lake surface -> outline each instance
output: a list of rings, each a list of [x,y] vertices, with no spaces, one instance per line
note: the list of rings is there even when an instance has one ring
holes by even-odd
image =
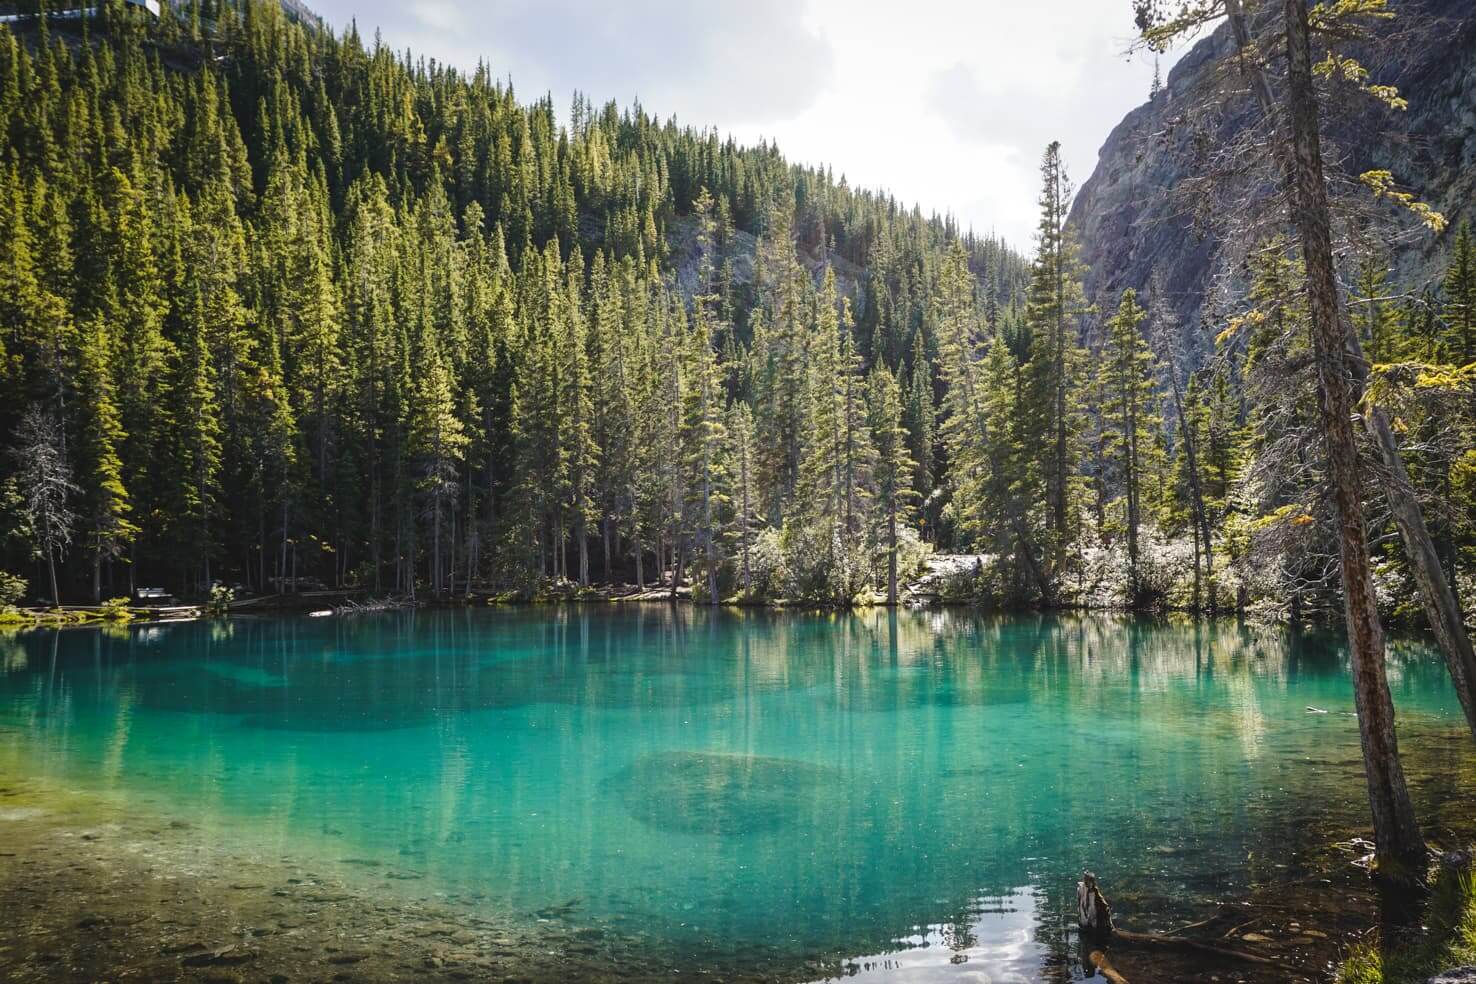
[[[853,958],[859,979],[1011,981],[1066,976],[1076,875],[1092,867],[1137,928],[1168,928],[1206,898],[1232,898],[1294,876],[1302,858],[1334,832],[1361,829],[1366,813],[1346,657],[1337,638],[1234,626],[1102,617],[990,617],[958,612],[827,615],[721,612],[651,605],[428,612],[321,619],[258,619],[0,636],[0,768],[109,794],[120,806],[176,815],[201,837],[225,838],[268,855],[290,851],[361,868],[388,891],[459,900],[513,917],[639,933],[657,961],[683,970]],[[1420,769],[1468,769],[1472,753],[1443,664],[1430,649],[1407,643],[1391,651],[1390,673],[1405,751],[1422,811],[1470,792],[1420,780]]]

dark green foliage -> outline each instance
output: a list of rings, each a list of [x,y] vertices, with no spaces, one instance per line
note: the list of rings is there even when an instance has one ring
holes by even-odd
[[[779,155],[580,96],[562,121],[546,98],[524,105],[486,69],[469,75],[286,19],[275,2],[216,3],[151,19],[111,2],[90,25],[0,28],[0,433],[11,452],[46,437],[48,506],[34,508],[18,481],[0,513],[0,566],[49,585],[48,557],[56,563],[59,593],[108,597],[142,583],[205,599],[214,581],[260,593],[322,585],[445,597],[482,589],[536,594],[546,581],[688,586],[707,599],[774,596],[832,605],[888,590],[895,558],[933,548],[982,554],[975,593],[1000,604],[1089,603],[1101,596],[1102,557],[1126,552],[1130,585],[1115,600],[1138,601],[1155,549],[1186,539],[1196,512],[1215,540],[1213,582],[1232,567],[1263,570],[1267,542],[1298,592],[1325,563],[1297,547],[1318,539],[1317,474],[1297,277],[1281,246],[1258,252],[1249,306],[1212,366],[1182,365],[1176,405],[1147,344],[1164,325],[1088,308],[1082,296],[1059,146],[1046,149],[1034,261]],[[1393,302],[1383,259],[1364,263],[1351,309],[1376,363],[1429,365],[1387,374],[1411,437],[1411,468],[1453,575],[1476,553],[1470,379],[1476,252],[1466,231],[1451,232],[1450,273],[1423,296]]]
[[[76,553],[50,535],[61,591],[117,592],[129,583],[164,584],[185,597],[204,597],[215,580],[269,593],[315,582],[447,595],[476,583],[525,586],[541,577],[653,579],[678,566],[717,587],[736,583],[733,550],[821,501],[840,539],[866,531],[872,482],[863,380],[870,365],[906,363],[920,398],[933,376],[923,328],[940,256],[955,242],[990,295],[1011,302],[1023,291],[1024,264],[997,240],[976,239],[818,170],[789,165],[772,146],[747,147],[580,96],[563,121],[545,98],[525,106],[487,70],[466,74],[290,20],[276,3],[250,2],[168,8],[159,20],[112,1],[91,22],[0,25],[0,430],[11,447],[28,407],[57,423],[56,463],[75,485]],[[748,510],[740,523],[727,423],[737,402],[752,406],[752,435],[743,445]],[[809,356],[822,337],[846,372],[828,400],[818,398]],[[6,543],[0,562],[21,570],[42,554],[35,529]],[[802,461],[820,499],[798,501]],[[757,238],[757,270],[739,261]],[[916,405],[911,434],[931,426]]]

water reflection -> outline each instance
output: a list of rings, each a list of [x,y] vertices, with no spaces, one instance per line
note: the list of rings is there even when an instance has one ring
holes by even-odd
[[[979,897],[954,921],[932,925],[897,941],[886,953],[855,956],[842,968],[846,980],[867,984],[902,979],[919,984],[980,982],[984,984],[1029,984],[1040,979],[1042,967],[1051,961],[1050,947],[1041,942],[1040,926],[1051,919],[1037,907],[1037,892],[1027,886],[1002,897]]]
[[[1364,803],[1345,656],[1336,639],[1234,625],[1077,616],[989,617],[963,612],[800,615],[639,605],[536,610],[423,612],[342,619],[258,620],[143,627],[120,635],[81,631],[29,633],[0,640],[0,768],[111,791],[122,803],[181,815],[202,838],[232,839],[266,855],[291,852],[364,867],[394,892],[446,895],[610,932],[640,932],[661,955],[688,969],[763,967],[853,954],[857,975],[1013,979],[1064,966],[1072,884],[1082,866],[1106,873],[1137,928],[1163,930],[1183,920],[1187,901],[1235,895],[1294,876],[1331,827],[1361,825]],[[1438,818],[1456,809],[1456,783],[1419,776],[1470,765],[1469,744],[1442,741],[1461,721],[1440,660],[1423,647],[1405,644],[1391,651],[1391,679],[1421,810]]]

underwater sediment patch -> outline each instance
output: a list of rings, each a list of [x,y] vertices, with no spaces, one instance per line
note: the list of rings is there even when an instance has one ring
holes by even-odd
[[[681,751],[649,754],[609,777],[603,786],[639,821],[666,832],[732,837],[790,828],[825,805],[841,788],[841,776],[834,770],[792,759],[722,753]]]

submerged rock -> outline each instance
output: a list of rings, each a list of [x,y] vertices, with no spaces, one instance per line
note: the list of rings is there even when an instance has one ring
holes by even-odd
[[[1476,966],[1466,966],[1445,971],[1429,979],[1427,984],[1476,984]]]
[[[620,799],[627,811],[638,820],[660,830],[677,833],[735,836],[778,830],[792,826],[810,811],[821,810],[840,787],[840,776],[832,770],[791,759],[717,753],[671,752],[646,756],[606,780],[606,789]]]

